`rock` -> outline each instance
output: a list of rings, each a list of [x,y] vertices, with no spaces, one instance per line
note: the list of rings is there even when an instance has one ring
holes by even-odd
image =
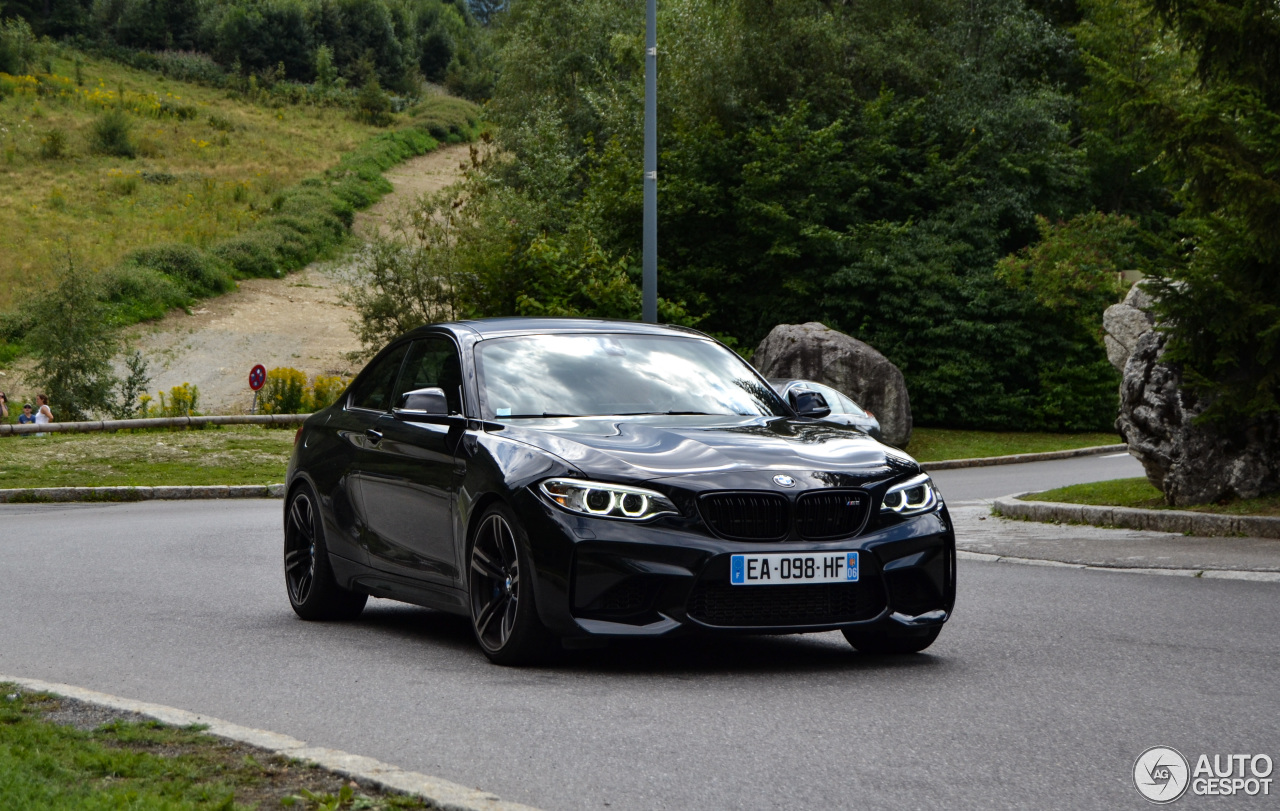
[[[1212,502],[1232,497],[1251,498],[1280,490],[1280,416],[1235,420],[1227,424],[1196,424],[1195,419],[1208,404],[1181,388],[1181,372],[1174,366],[1161,362],[1168,335],[1151,329],[1140,336],[1125,365],[1121,391],[1120,414],[1115,425],[1135,457],[1140,460],[1151,483],[1163,492],[1169,505],[1182,506]]]
[[[1104,338],[1109,362],[1123,374],[1128,359],[1141,336],[1154,328],[1155,319],[1151,311],[1152,299],[1142,283],[1134,285],[1122,303],[1112,305],[1106,309],[1103,316]]]
[[[778,325],[760,343],[752,362],[767,378],[808,379],[833,387],[873,412],[881,425],[882,435],[886,443],[901,448],[908,444],[912,430],[909,396],[903,375],[895,365],[869,345],[817,322],[800,325]]]

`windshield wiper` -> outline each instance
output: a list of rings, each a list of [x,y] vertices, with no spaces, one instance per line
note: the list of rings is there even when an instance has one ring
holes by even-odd
[[[580,416],[582,415],[546,412],[539,414],[517,414],[495,417],[495,419],[542,418],[571,418]]]
[[[674,411],[632,412],[622,413],[614,416],[635,416],[652,415],[675,416],[711,416],[711,413],[699,411]]]

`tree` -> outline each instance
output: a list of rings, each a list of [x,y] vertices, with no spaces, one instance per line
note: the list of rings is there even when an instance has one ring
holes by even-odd
[[[1181,365],[1185,382],[1210,403],[1204,417],[1229,423],[1240,416],[1280,415],[1280,228],[1280,166],[1274,158],[1280,151],[1280,23],[1270,5],[1236,0],[1134,0],[1119,5],[1099,4],[1090,57],[1096,85],[1114,121],[1147,139],[1147,153],[1160,157],[1153,164],[1176,192],[1177,213],[1165,240],[1178,251],[1163,268],[1157,267],[1160,313],[1171,334],[1165,359]]]
[[[48,396],[61,421],[85,420],[90,413],[111,411],[115,403],[113,391],[117,382],[110,363],[119,348],[115,327],[108,320],[106,307],[99,298],[99,287],[93,273],[77,265],[68,249],[52,288],[33,298],[24,306],[26,320],[32,325],[24,338],[27,347],[36,354],[35,382]]]

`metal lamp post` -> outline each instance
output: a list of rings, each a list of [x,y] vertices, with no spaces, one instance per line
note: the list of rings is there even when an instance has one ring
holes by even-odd
[[[644,149],[642,297],[642,318],[645,323],[657,323],[657,164],[656,79],[657,57],[656,34],[656,0],[646,0],[645,102]]]

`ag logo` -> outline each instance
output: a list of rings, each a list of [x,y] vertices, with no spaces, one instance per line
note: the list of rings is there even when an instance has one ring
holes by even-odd
[[[1149,801],[1156,804],[1170,803],[1180,798],[1188,789],[1190,772],[1187,760],[1175,749],[1163,746],[1156,746],[1148,749],[1140,755],[1134,765],[1133,778],[1135,787]]]

